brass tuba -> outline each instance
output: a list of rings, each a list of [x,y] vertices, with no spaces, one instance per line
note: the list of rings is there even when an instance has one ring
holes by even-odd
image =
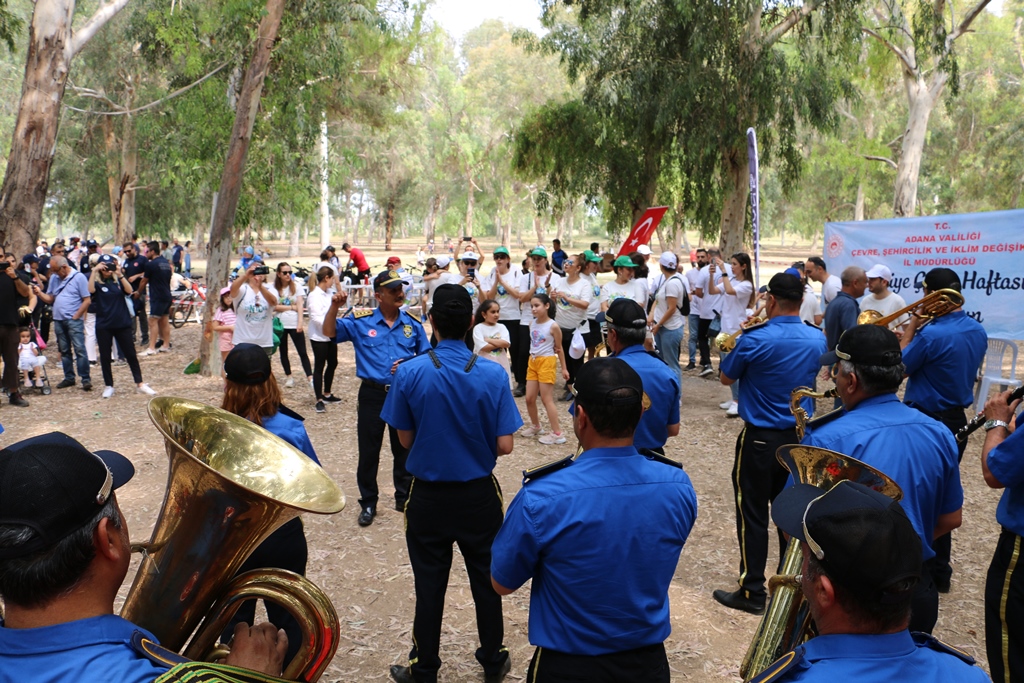
[[[810,618],[801,589],[799,573],[803,562],[803,554],[799,543],[790,542],[784,555],[781,572],[769,581],[770,601],[740,668],[740,673],[744,681],[748,681],[763,671],[773,662],[804,640],[810,624]],[[822,448],[796,445],[788,445],[778,448],[777,458],[791,473],[796,482],[814,485],[827,492],[840,481],[850,480],[867,486],[896,500],[902,499],[902,490],[892,479],[880,471],[854,458]]]
[[[962,306],[965,301],[961,293],[953,289],[946,288],[931,292],[920,300],[884,317],[878,311],[870,310],[862,311],[857,318],[857,324],[869,324],[887,326],[905,314],[915,310],[914,315],[924,320],[918,328],[919,329],[933,320],[949,313]]]
[[[164,437],[169,461],[168,487],[150,542],[132,546],[145,554],[120,615],[154,634],[164,647],[181,652],[202,618],[208,618],[183,652],[188,658],[205,659],[225,654],[213,645],[242,600],[251,597],[267,598],[284,606],[300,622],[305,641],[283,676],[313,682],[323,673],[337,649],[340,630],[337,615],[327,595],[303,577],[283,570],[259,570],[234,578],[239,568],[252,551],[275,530],[301,513],[334,514],[342,510],[346,501],[340,488],[307,456],[283,440],[243,418],[199,402],[173,397],[156,397],[149,402],[149,415]],[[219,598],[217,610],[207,613]]]

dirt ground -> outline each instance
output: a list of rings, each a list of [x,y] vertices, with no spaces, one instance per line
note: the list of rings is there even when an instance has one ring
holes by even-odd
[[[312,389],[303,382],[284,390],[286,405],[306,416],[306,427],[325,469],[344,490],[350,507],[332,517],[304,516],[310,551],[308,576],[330,595],[342,620],[341,646],[321,681],[388,681],[388,665],[406,662],[411,640],[413,581],[405,544],[402,515],[393,509],[388,448],[386,438],[379,478],[382,496],[376,521],[367,529],[357,526],[355,399],[357,382],[351,345],[342,345],[334,392],[345,401],[329,406],[327,414],[314,413]],[[674,681],[739,681],[738,668],[759,618],[721,607],[710,597],[714,588],[735,588],[738,561],[733,496],[730,481],[734,444],[742,422],[726,418],[717,405],[730,395],[726,387],[684,372],[682,430],[667,446],[667,455],[683,463],[698,493],[699,517],[684,549],[670,591],[673,631],[666,644]],[[128,367],[114,368],[116,395],[102,400],[99,367],[93,369],[96,388],[89,394],[78,388],[55,390],[51,396],[27,395],[32,405],[25,410],[2,404],[0,420],[6,430],[0,437],[0,446],[54,429],[66,432],[93,449],[117,449],[133,460],[138,474],[118,495],[134,541],[147,539],[157,516],[166,483],[167,461],[162,439],[147,417],[146,397],[134,394]],[[984,485],[978,461],[982,438],[974,435],[961,465],[965,497],[963,527],[955,533],[953,590],[941,598],[936,636],[973,654],[984,667],[983,580],[999,531],[993,513],[1000,494]],[[473,656],[477,643],[473,605],[464,566],[456,556],[446,600],[440,680],[451,683],[481,680],[481,671]],[[221,379],[183,375],[182,370],[197,353],[200,331],[196,324],[172,332],[173,352],[141,359],[144,377],[161,395],[181,396],[219,406]],[[518,439],[513,454],[500,458],[495,471],[508,501],[520,489],[522,469],[569,455],[575,445],[545,446],[532,439]],[[523,681],[532,650],[527,637],[529,586],[505,599],[506,640],[514,665],[508,680]],[[48,351],[51,383],[61,380],[55,344]],[[275,358],[274,366],[281,382],[284,374]],[[517,399],[522,414],[526,415],[524,399]],[[122,591],[130,585],[134,568]]]

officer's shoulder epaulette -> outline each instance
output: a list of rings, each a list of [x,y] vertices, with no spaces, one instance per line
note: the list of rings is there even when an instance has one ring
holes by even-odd
[[[357,319],[369,316],[373,314],[374,309],[364,308],[358,309],[353,309],[352,316]]]
[[[422,324],[422,318],[420,314],[419,313],[415,313],[409,310],[404,311],[411,317]]]
[[[818,416],[808,421],[807,426],[810,429],[817,428],[829,423],[839,417],[844,413],[844,409],[841,407]]]
[[[803,648],[799,647],[795,650],[788,652],[771,664],[763,671],[755,677],[751,679],[750,683],[766,683],[770,681],[777,682],[784,680],[786,673],[801,663],[803,659]]]
[[[924,647],[955,656],[970,665],[975,665],[976,661],[971,655],[964,651],[943,642],[929,634],[921,632],[912,632],[912,637],[918,647]]]
[[[571,465],[574,460],[574,456],[568,456],[562,459],[527,469],[523,471],[523,485],[535,480]]]
[[[682,463],[657,453],[649,452],[642,453],[647,459],[682,469],[683,467]]]
[[[170,668],[178,664],[192,661],[160,645],[147,637],[140,631],[135,630],[131,638],[130,646],[138,655],[160,666]]]
[[[765,321],[760,322],[747,326],[743,327],[743,333],[746,334],[750,332],[761,328],[768,324],[768,320],[763,320]]]

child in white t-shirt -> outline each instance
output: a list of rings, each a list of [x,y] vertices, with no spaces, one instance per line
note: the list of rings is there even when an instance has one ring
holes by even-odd
[[[508,352],[511,342],[510,334],[507,328],[499,322],[501,311],[499,303],[491,298],[483,302],[478,308],[474,319],[473,336],[474,346],[473,353],[498,363],[503,366],[509,376],[510,388],[512,387],[512,377]]]
[[[34,378],[36,387],[42,387],[43,383],[38,368],[45,364],[47,357],[39,355],[39,347],[32,339],[31,329],[27,328],[20,328],[20,342],[18,346],[19,359],[18,364],[23,373],[25,387],[32,387]]]

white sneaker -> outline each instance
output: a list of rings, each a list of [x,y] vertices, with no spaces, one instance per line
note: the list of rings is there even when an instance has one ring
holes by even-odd
[[[144,383],[136,387],[136,393],[148,395],[155,395],[158,393],[147,384],[149,383]]]
[[[727,410],[733,405],[733,401],[730,399],[719,404],[719,407],[724,410]]]
[[[167,353],[173,350],[166,345],[163,345],[165,346],[161,346],[157,351],[159,353]]]
[[[520,430],[519,435],[526,437],[531,437],[538,436],[544,433],[540,426],[535,426],[531,425],[530,427],[527,427]]]
[[[731,402],[726,413],[726,417],[739,417],[738,406],[738,402]]]
[[[566,443],[566,437],[561,433],[553,433],[542,436],[538,439],[539,443],[547,445],[553,445]]]
[[[156,355],[158,352],[155,350],[147,348],[146,350],[136,354],[140,357],[142,357]]]
[[[106,386],[102,394],[102,398],[106,399],[112,397],[115,391],[113,386]]]
[[[284,386],[287,388],[291,388],[294,386],[294,382],[292,378],[289,376],[286,381]]]

